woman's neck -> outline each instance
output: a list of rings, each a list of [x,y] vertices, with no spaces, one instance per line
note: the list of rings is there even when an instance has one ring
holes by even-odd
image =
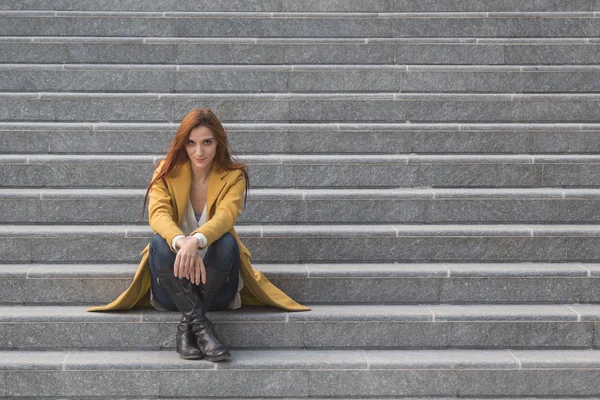
[[[212,164],[209,165],[205,168],[196,168],[192,163],[192,169],[191,167],[192,173],[192,179],[197,182],[203,182],[209,179],[209,178],[211,171]]]

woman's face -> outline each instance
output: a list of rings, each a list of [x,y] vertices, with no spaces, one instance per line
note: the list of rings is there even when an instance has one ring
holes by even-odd
[[[186,143],[186,148],[187,154],[194,166],[202,169],[210,166],[214,159],[217,148],[217,143],[211,130],[205,126],[199,126],[191,130],[189,137]]]

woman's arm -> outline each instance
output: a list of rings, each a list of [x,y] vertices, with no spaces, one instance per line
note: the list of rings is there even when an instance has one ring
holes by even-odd
[[[242,170],[234,170],[229,172],[238,175],[234,183],[230,186],[225,195],[218,205],[212,218],[192,232],[190,236],[199,233],[205,236],[207,241],[206,246],[209,246],[224,234],[232,229],[237,219],[241,213],[246,185],[246,181]]]
[[[174,220],[174,215],[171,197],[163,179],[159,179],[151,188],[149,192],[149,201],[148,212],[149,224],[153,231],[157,233],[166,240],[173,252],[177,252],[177,249],[173,248],[172,244],[174,236],[184,235]],[[160,172],[163,162],[161,162],[155,171],[152,179],[153,181]]]

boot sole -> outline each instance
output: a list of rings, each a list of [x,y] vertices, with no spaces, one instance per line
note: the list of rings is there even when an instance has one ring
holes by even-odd
[[[231,357],[231,354],[229,353],[225,353],[225,354],[213,357],[204,357],[204,360],[208,361],[215,362],[221,361]]]
[[[204,358],[201,356],[187,356],[180,354],[180,358],[186,360],[200,360]]]

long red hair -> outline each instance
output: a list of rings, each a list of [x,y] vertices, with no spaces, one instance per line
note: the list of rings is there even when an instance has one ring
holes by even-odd
[[[143,215],[151,187],[160,179],[162,179],[166,176],[171,176],[177,167],[189,161],[185,146],[192,130],[199,126],[206,126],[211,130],[215,138],[217,145],[217,149],[213,163],[216,163],[221,169],[228,170],[242,170],[246,180],[246,188],[244,196],[244,204],[245,206],[249,184],[249,179],[246,165],[239,160],[233,153],[231,149],[227,138],[227,134],[217,116],[209,108],[196,108],[187,113],[183,119],[171,143],[170,147],[166,156],[164,164],[160,172],[149,185],[145,197],[142,212]]]

